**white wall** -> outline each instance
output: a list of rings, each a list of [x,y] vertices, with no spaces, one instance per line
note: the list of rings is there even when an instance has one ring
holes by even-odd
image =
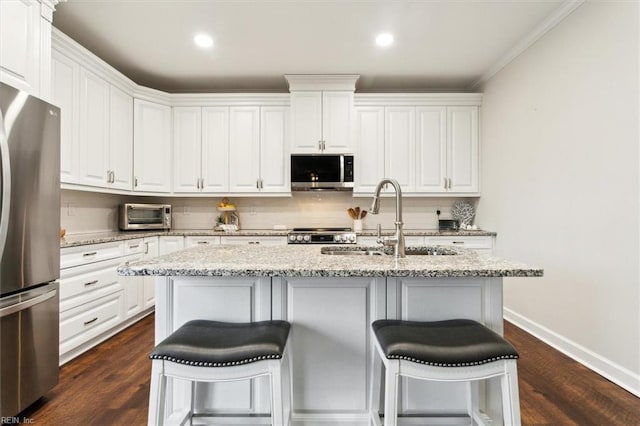
[[[194,198],[190,197],[134,197],[119,195],[63,190],[61,198],[61,226],[65,228],[69,235],[86,233],[114,231],[118,229],[117,209],[119,204],[129,202],[158,202],[171,204],[173,208],[172,220],[174,229],[211,229],[215,224],[216,217],[220,214],[215,208],[223,197]],[[296,192],[293,196],[273,198],[269,197],[231,197],[230,200],[236,204],[240,218],[242,229],[272,229],[274,225],[284,225],[288,228],[299,227],[351,227],[352,223],[346,212],[347,208],[358,206],[365,210],[369,210],[371,197],[352,197],[351,193],[343,192]],[[405,223],[405,229],[437,229],[437,220],[436,211],[441,210],[442,218],[450,218],[451,209],[457,198],[412,198],[404,197],[403,202],[403,219]],[[395,220],[395,206],[393,197],[382,198],[380,215],[368,215],[363,221],[364,229],[375,229],[379,222],[384,228],[391,229]],[[475,221],[481,226],[481,222]],[[467,201],[473,203],[472,199]]]
[[[483,194],[478,207],[477,220],[498,232],[497,254],[544,267],[545,277],[538,279],[505,279],[506,317],[640,396],[639,167],[639,15],[637,2],[587,2],[489,81],[484,88],[482,135]]]

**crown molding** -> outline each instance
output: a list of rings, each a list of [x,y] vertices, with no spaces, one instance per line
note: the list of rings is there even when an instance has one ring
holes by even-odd
[[[483,93],[389,93],[373,94],[375,93],[360,94],[356,93],[354,96],[354,104],[356,107],[375,106],[444,106],[480,106],[482,103]]]
[[[470,92],[478,89],[506,66],[514,60],[546,34],[554,28],[575,10],[583,4],[587,0],[566,0],[550,15],[523,38],[495,63],[477,80],[472,83],[469,87]]]
[[[235,106],[290,106],[290,93],[194,93],[192,94],[170,94],[172,106],[180,107],[197,106],[201,107],[214,106],[228,106],[231,104]]]
[[[317,90],[350,91],[355,91],[355,85],[360,76],[356,74],[332,74],[328,75],[320,74],[288,74],[284,76],[288,83],[290,91],[308,91]]]

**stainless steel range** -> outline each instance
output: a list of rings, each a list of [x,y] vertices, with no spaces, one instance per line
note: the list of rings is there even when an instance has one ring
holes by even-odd
[[[288,235],[288,244],[356,244],[356,233],[349,228],[294,228]]]

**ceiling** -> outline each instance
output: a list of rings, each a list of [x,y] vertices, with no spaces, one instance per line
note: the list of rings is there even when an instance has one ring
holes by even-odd
[[[466,0],[368,1],[238,0],[234,1],[200,0],[110,0],[68,0],[58,5],[53,17],[55,26],[137,83],[149,87],[169,92],[288,92],[284,74],[361,74],[357,87],[358,92],[385,91],[466,91],[558,10],[564,1],[545,0],[473,1]],[[214,40],[214,47],[205,50],[194,46],[193,37],[198,32],[210,33]],[[379,32],[391,32],[395,38],[394,44],[386,48],[376,47],[374,39]]]

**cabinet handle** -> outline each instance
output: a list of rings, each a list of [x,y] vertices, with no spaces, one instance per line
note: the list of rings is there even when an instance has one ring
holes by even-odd
[[[115,173],[114,171],[110,171],[111,179],[110,183],[114,183],[115,181]]]
[[[134,187],[137,187],[138,185],[138,178],[136,177],[134,177]]]
[[[86,287],[86,286],[90,286],[98,283],[100,281],[98,280],[92,280],[94,281],[87,282],[83,285]]]
[[[444,189],[446,190],[448,187],[448,180],[445,176],[444,181]]]
[[[451,189],[452,187],[452,179],[450,178],[448,178],[448,189]]]
[[[318,150],[321,151],[322,151],[322,142],[320,139],[318,142]]]
[[[323,140],[322,143],[322,150],[323,152],[326,148],[326,141]]]
[[[197,244],[209,244],[209,242],[207,241],[197,241]]]
[[[460,244],[464,245],[464,241],[454,241],[451,243],[456,244]]]
[[[149,243],[147,242],[145,242],[145,249],[144,254],[148,254],[149,252]]]
[[[202,178],[200,178],[200,189],[203,190],[204,188],[204,179]]]
[[[87,257],[96,255],[98,253],[94,251],[95,252],[91,252],[85,253],[84,252],[83,257]]]
[[[141,244],[138,244],[134,245],[130,245],[129,248],[131,249],[135,249],[139,247],[140,245]]]
[[[250,241],[247,243],[251,245],[254,244],[260,244],[260,242],[258,241]]]
[[[94,317],[94,318],[88,321],[85,321],[84,324],[86,326],[98,320],[98,317]]]

